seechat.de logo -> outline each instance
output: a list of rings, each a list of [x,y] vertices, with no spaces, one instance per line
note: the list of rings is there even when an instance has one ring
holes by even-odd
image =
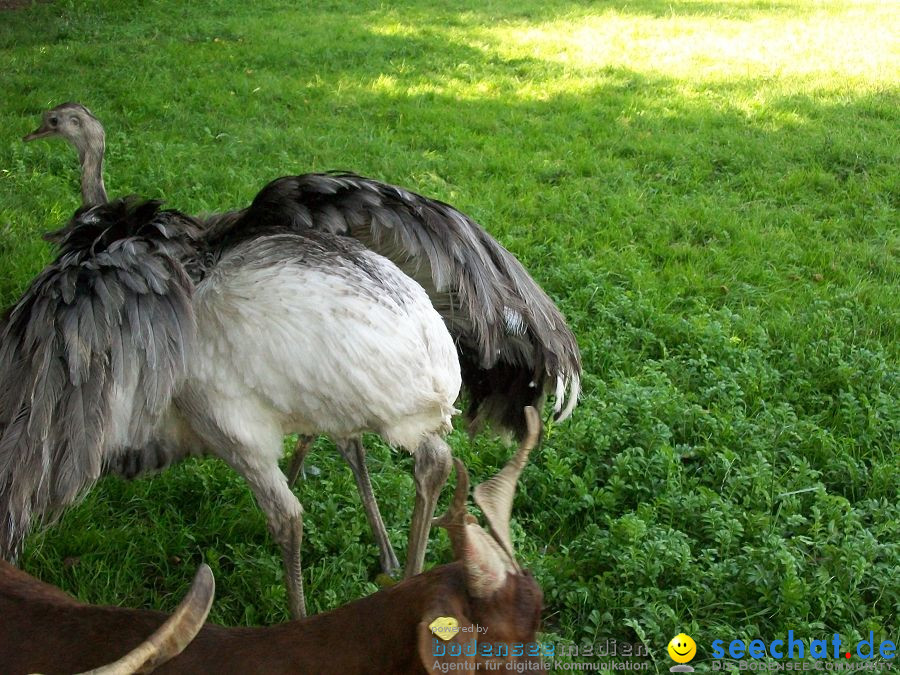
[[[669,643],[667,649],[669,655],[678,665],[672,666],[669,670],[672,672],[694,672],[693,668],[686,664],[695,657],[697,649],[695,641],[689,636],[683,633],[678,633]]]

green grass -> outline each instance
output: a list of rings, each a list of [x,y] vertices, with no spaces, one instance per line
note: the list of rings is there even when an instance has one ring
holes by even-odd
[[[69,99],[89,105],[108,128],[107,186],[111,193],[159,197],[188,212],[221,210],[248,202],[263,183],[278,175],[343,167],[449,201],[478,219],[521,259],[569,317],[584,354],[585,394],[573,420],[553,428],[523,477],[514,513],[516,547],[546,592],[545,638],[559,642],[643,641],[661,671],[670,665],[663,648],[682,630],[696,638],[703,669],[712,639],[775,639],[786,635],[900,638],[900,367],[900,218],[899,11],[890,2],[740,0],[562,2],[495,0],[480,2],[207,2],[56,2],[0,14],[0,50],[5,94],[0,100],[0,302],[11,303],[51,255],[38,236],[61,223],[78,204],[76,159],[61,143],[21,144],[43,109]],[[24,567],[91,602],[172,608],[200,559],[211,563],[219,581],[213,619],[229,624],[267,623],[286,619],[279,557],[246,486],[221,463],[205,459],[135,483],[105,480],[55,526],[28,539]],[[373,591],[378,558],[349,474],[327,441],[320,441],[311,460],[324,471],[297,488],[306,509],[305,574],[310,608],[319,612]],[[373,441],[370,469],[394,543],[403,553],[412,500],[411,462]],[[470,440],[457,431],[451,441],[477,481],[497,470],[510,451],[489,437]],[[450,548],[443,533],[433,537],[429,563],[448,561]]]

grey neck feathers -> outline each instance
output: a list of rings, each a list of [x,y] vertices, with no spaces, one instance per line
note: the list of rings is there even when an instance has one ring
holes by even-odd
[[[78,148],[81,165],[81,187],[83,206],[89,206],[103,204],[108,201],[103,179],[103,158],[105,147],[102,139],[98,145],[93,144],[86,148]]]

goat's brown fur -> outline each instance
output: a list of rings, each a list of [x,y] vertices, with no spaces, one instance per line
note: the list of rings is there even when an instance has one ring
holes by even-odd
[[[542,600],[541,590],[530,574],[511,575],[494,596],[486,599],[473,598],[467,593],[464,563],[456,562],[432,570],[335,610],[300,620],[263,628],[226,628],[207,624],[181,655],[160,667],[158,673],[304,673],[428,673],[439,657],[426,664],[423,659],[432,653],[432,636],[421,628],[440,615],[457,617],[461,625],[474,624],[488,629],[478,637],[480,642],[526,643],[535,641]],[[36,579],[0,561],[0,662],[4,675],[32,673],[73,673],[97,667],[138,645],[164,621],[167,615],[161,612],[83,605],[58,589]]]

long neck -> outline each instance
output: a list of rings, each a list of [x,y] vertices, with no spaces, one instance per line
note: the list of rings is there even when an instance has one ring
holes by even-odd
[[[101,138],[99,143],[90,144],[86,147],[78,147],[81,166],[81,189],[83,206],[92,206],[106,203],[108,199],[103,180],[103,168],[105,145],[104,140]]]

